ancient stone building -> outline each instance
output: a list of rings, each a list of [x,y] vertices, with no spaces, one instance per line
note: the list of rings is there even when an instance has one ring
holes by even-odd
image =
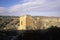
[[[44,29],[50,28],[52,26],[56,26],[60,27],[60,18],[58,17],[51,17],[41,16],[37,16],[25,15],[21,15],[23,16],[18,17],[20,16],[0,16],[0,30],[31,30]]]
[[[34,29],[32,30],[42,29],[46,29],[50,27],[51,26],[56,26],[60,27],[60,18],[56,17],[49,17],[37,16],[25,15],[24,15],[20,17],[20,27],[17,29],[22,30],[27,30]]]

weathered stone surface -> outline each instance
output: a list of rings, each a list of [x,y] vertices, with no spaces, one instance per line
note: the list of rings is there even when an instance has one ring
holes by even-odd
[[[60,18],[58,17],[49,17],[37,16],[25,15],[19,17],[15,16],[0,16],[0,30],[4,29],[4,30],[8,29],[6,30],[10,29],[14,30],[12,29],[21,30],[32,30],[45,29],[50,28],[50,26],[56,26],[60,27]]]
[[[34,17],[30,15],[23,15],[25,16],[21,16],[20,19],[20,27],[18,28],[21,28],[23,30],[28,30],[33,29],[32,30],[45,29],[50,28],[50,26],[59,26],[60,27],[59,23],[60,25],[60,18],[56,17],[46,17],[34,16]],[[21,20],[23,23],[23,25],[21,25]],[[29,28],[30,28],[31,29],[29,29]]]

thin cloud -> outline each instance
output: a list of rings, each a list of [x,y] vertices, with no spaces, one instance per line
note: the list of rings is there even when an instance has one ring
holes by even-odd
[[[60,0],[24,0],[22,4],[17,4],[8,8],[9,11],[8,12],[14,14],[14,15],[21,15],[26,13],[28,13],[28,14],[34,15],[34,11],[36,15],[38,13],[41,14],[41,12],[46,12],[47,15],[47,12],[51,12],[51,14],[53,13],[56,13],[54,14],[56,16],[55,14],[60,13],[59,10],[60,10],[60,5],[59,4],[60,4]],[[45,15],[43,14],[43,15]],[[51,15],[50,15],[51,16]],[[58,15],[57,16],[58,16]]]

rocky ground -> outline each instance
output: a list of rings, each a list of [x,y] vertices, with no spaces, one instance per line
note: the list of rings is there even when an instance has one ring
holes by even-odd
[[[23,31],[25,30],[21,31],[15,31],[17,30],[13,31],[0,31],[0,40],[60,40],[60,28],[55,27],[51,27],[53,28],[50,28],[46,30],[31,30]]]

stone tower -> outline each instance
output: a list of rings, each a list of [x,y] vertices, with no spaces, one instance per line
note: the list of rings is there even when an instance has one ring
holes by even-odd
[[[33,25],[33,21],[31,20],[33,20],[31,16],[32,15],[24,15],[20,17],[20,27],[18,27],[18,30],[26,30],[31,29],[31,28]]]

